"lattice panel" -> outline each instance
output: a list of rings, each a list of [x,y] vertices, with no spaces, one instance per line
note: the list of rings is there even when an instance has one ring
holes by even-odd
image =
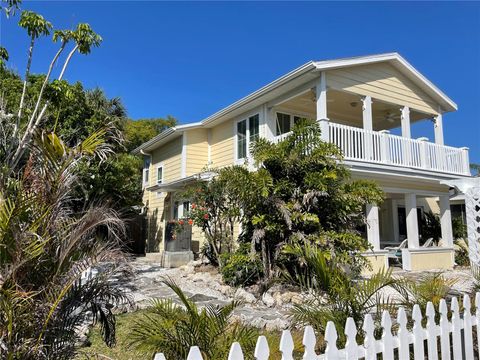
[[[467,221],[467,225],[469,248],[469,255],[471,263],[480,266],[480,197],[480,187],[473,187],[468,190],[465,194],[466,214]]]

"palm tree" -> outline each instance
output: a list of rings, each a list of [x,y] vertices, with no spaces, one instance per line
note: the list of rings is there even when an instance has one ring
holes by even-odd
[[[172,299],[162,299],[154,300],[144,317],[136,322],[132,334],[132,344],[142,350],[153,353],[161,352],[169,359],[186,359],[191,346],[198,346],[205,360],[226,359],[231,345],[235,341],[239,341],[245,354],[253,354],[258,332],[253,328],[244,326],[237,322],[230,321],[233,310],[238,306],[239,302],[233,302],[222,307],[218,306],[207,306],[200,310],[195,303],[185,295],[175,282],[170,279],[166,279],[162,282],[175,292],[182,306],[176,305]]]
[[[29,158],[25,166],[15,171],[20,176],[3,178],[0,187],[0,358],[13,359],[69,359],[75,354],[76,328],[86,322],[100,322],[105,342],[112,346],[115,341],[115,320],[113,309],[116,304],[130,302],[123,292],[113,286],[109,280],[115,274],[127,270],[125,258],[120,249],[120,241],[124,230],[122,221],[115,211],[100,203],[91,204],[81,213],[73,213],[71,193],[74,184],[78,181],[76,172],[79,162],[97,158],[104,159],[111,153],[111,147],[105,142],[110,133],[109,129],[102,129],[95,132],[74,148],[69,148],[54,134],[36,133],[29,150]]]
[[[395,310],[394,304],[388,296],[382,295],[382,289],[394,285],[396,280],[391,277],[391,270],[382,270],[367,279],[353,279],[335,260],[325,261],[328,254],[323,250],[313,245],[305,245],[295,244],[287,246],[287,252],[295,254],[302,263],[302,267],[292,275],[290,271],[286,275],[288,282],[296,284],[302,288],[311,292],[313,296],[302,303],[294,306],[291,312],[293,326],[302,326],[311,325],[317,333],[325,333],[327,323],[331,321],[335,324],[339,337],[340,343],[344,344],[346,340],[344,333],[347,318],[353,318],[358,329],[362,328],[365,315],[369,313],[376,313],[375,319],[379,322],[382,310],[388,310],[393,314]]]

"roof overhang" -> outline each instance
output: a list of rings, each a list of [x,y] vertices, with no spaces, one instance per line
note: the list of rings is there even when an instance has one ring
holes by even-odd
[[[314,63],[318,71],[324,71],[339,68],[383,62],[387,62],[394,66],[398,70],[410,79],[436,101],[441,106],[442,112],[454,111],[458,109],[457,104],[417,70],[405,59],[399,54],[395,52],[383,54],[348,58],[334,60],[318,61]]]
[[[161,184],[157,184],[144,188],[148,191],[157,192],[166,192],[177,191],[182,189],[186,186],[196,181],[209,181],[217,174],[214,172],[208,172],[199,173],[177,180]]]
[[[201,122],[179,125],[165,130],[150,140],[144,143],[132,151],[132,154],[147,154],[156,148],[182,135],[184,131],[191,129],[203,127],[202,126]]]
[[[319,72],[344,67],[364,65],[373,63],[388,62],[410,79],[438,103],[442,112],[457,111],[457,105],[446,95],[403,58],[400,54],[394,52],[384,54],[320,61],[310,61],[277,79],[265,86],[228,106],[215,113],[199,122],[178,126],[168,129],[140,146],[132,152],[133,154],[146,153],[182,134],[186,130],[201,127],[212,127],[222,122],[242,114],[254,108],[273,100],[283,94],[319,77]]]

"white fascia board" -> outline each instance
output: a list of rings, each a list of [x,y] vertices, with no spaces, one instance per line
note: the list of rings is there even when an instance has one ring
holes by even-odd
[[[181,135],[183,131],[202,127],[202,122],[196,122],[194,123],[186,124],[182,125],[178,125],[174,127],[169,128],[165,130],[150,140],[144,143],[132,151],[131,153],[135,155],[140,154],[142,150],[148,152],[176,137]]]
[[[315,63],[312,61],[310,61],[305,64],[297,68],[263,87],[215,113],[201,121],[205,125],[206,125],[220,118],[241,107],[246,105],[280,86],[288,82],[297,77],[302,75],[315,69]]]

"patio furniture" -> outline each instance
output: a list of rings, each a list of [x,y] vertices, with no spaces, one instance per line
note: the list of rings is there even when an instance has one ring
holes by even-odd
[[[408,243],[408,239],[404,239],[398,246],[386,247],[383,249],[388,251],[388,258],[390,259],[394,259],[398,262],[401,263],[402,255],[402,249],[408,248],[407,247]]]
[[[430,239],[427,239],[423,245],[420,246],[423,248],[432,247],[433,245],[433,238],[428,238]]]

